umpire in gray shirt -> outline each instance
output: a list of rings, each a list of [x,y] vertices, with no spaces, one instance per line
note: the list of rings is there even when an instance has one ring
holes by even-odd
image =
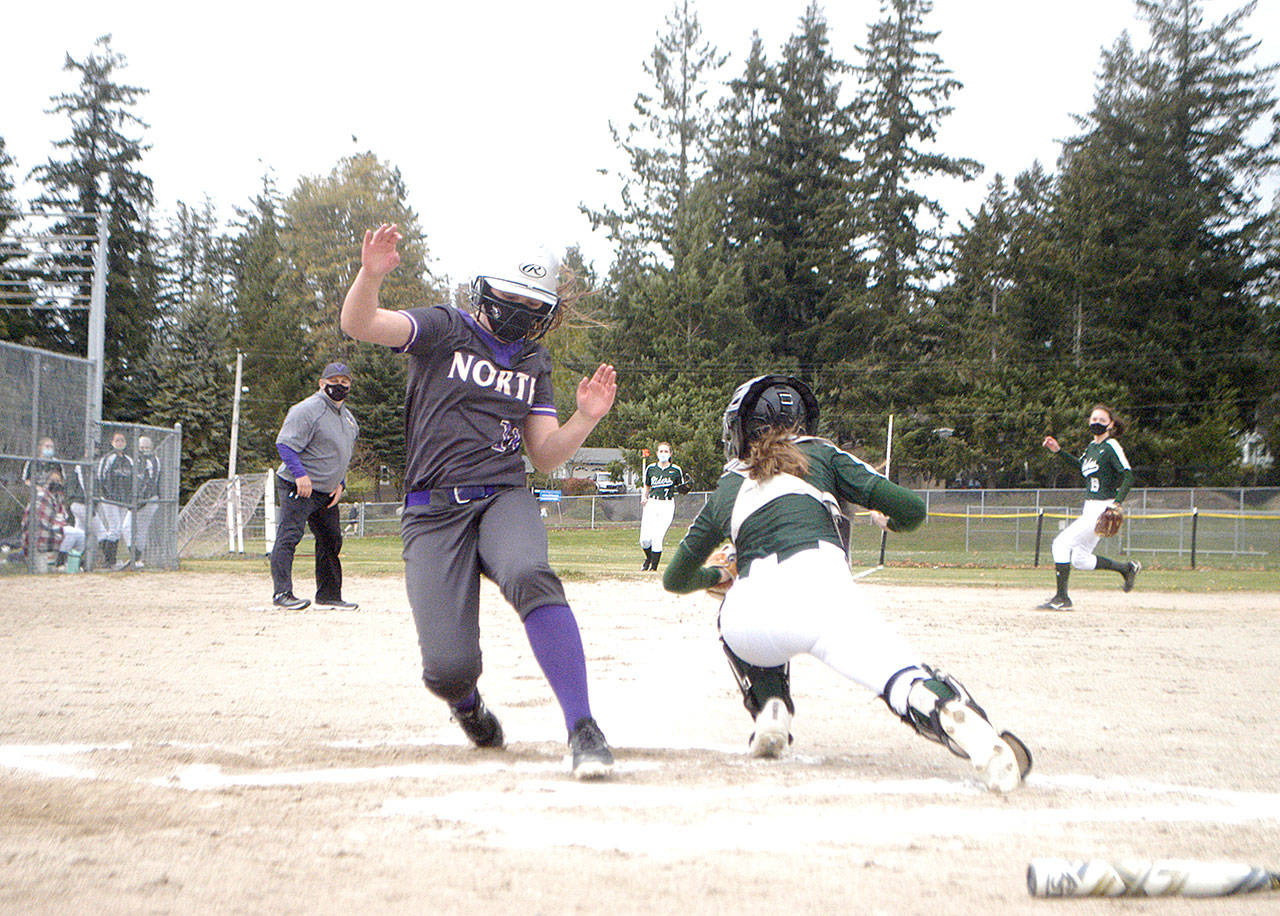
[[[303,534],[304,526],[309,526],[315,538],[316,607],[354,610],[358,605],[342,600],[342,569],[339,555],[343,541],[338,507],[359,426],[351,412],[343,403],[351,387],[351,374],[345,363],[328,363],[319,382],[319,390],[290,408],[275,442],[282,462],[276,473],[276,490],[280,509],[275,541],[270,560],[273,583],[273,604],[289,610],[303,610],[311,602],[293,595],[292,570],[295,550]]]

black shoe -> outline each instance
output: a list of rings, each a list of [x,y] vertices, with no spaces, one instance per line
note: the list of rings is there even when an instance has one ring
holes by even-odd
[[[1054,610],[1070,610],[1072,607],[1072,603],[1069,597],[1058,596],[1056,595],[1047,601],[1037,606],[1037,609]]]
[[[323,600],[317,597],[314,604],[315,609],[334,610],[345,610],[352,611],[358,609],[359,605],[355,603],[344,601],[340,599],[329,601]]]
[[[477,694],[477,703],[472,709],[465,711],[451,710],[452,717],[462,728],[464,732],[474,745],[483,748],[502,748],[504,744],[504,736],[499,720],[484,704]]]
[[[1138,572],[1142,569],[1141,563],[1135,560],[1128,563],[1124,576],[1123,591],[1127,593],[1133,589]]]
[[[288,610],[299,611],[307,608],[310,604],[309,600],[299,598],[288,592],[282,592],[273,596],[273,604],[278,607]]]
[[[572,775],[578,779],[590,779],[603,778],[609,774],[615,761],[605,738],[594,719],[590,717],[584,717],[577,722],[569,739],[569,746],[572,752]]]

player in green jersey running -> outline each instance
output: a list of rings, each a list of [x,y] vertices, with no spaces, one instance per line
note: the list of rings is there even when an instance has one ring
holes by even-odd
[[[1131,591],[1142,565],[1137,561],[1121,563],[1093,553],[1100,536],[1094,531],[1098,518],[1108,506],[1120,506],[1133,484],[1133,473],[1125,452],[1116,438],[1124,429],[1107,405],[1097,404],[1091,410],[1088,426],[1093,438],[1080,458],[1067,454],[1053,436],[1046,436],[1042,444],[1084,476],[1086,499],[1080,516],[1057,535],[1051,545],[1055,565],[1056,593],[1037,608],[1049,610],[1070,610],[1073,604],[1068,594],[1068,580],[1072,567],[1083,570],[1103,569],[1121,574],[1124,592]]]
[[[805,383],[787,376],[769,375],[750,379],[735,391],[723,416],[723,440],[728,461],[716,489],[677,548],[663,578],[669,591],[685,593],[730,581],[728,571],[702,565],[721,542],[730,538],[736,550],[739,576],[724,598],[719,619],[721,639],[756,726],[748,750],[756,757],[777,757],[788,747],[794,706],[790,696],[788,670],[790,659],[805,652],[881,697],[894,713],[918,732],[970,761],[987,788],[1005,793],[1019,785],[1032,764],[1025,745],[1009,732],[998,733],[959,681],[924,664],[911,646],[891,628],[852,577],[836,521],[849,505],[870,508],[872,521],[884,530],[909,531],[922,524],[926,510],[922,498],[876,473],[868,464],[813,434],[818,418],[818,401]]]

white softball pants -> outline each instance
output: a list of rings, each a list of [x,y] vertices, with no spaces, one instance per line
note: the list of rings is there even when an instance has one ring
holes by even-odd
[[[666,534],[673,520],[674,512],[674,499],[659,499],[651,497],[645,504],[642,513],[639,542],[642,548],[649,548],[656,552],[661,552]]]
[[[747,574],[728,591],[720,612],[721,634],[734,653],[752,665],[767,667],[780,666],[799,654],[809,654],[847,678],[880,695],[892,674],[921,663],[912,647],[889,626],[871,600],[853,581],[843,549],[824,541],[816,548],[802,551],[782,561],[768,557],[752,561]]]
[[[98,504],[96,524],[99,540],[116,541],[122,541],[127,549],[130,545],[132,536],[131,531],[132,512],[127,507],[111,503],[103,502]]]
[[[1086,500],[1081,515],[1061,531],[1052,541],[1052,553],[1055,564],[1070,563],[1075,569],[1092,570],[1097,567],[1097,559],[1093,551],[1100,539],[1094,530],[1098,518],[1106,507],[1114,503],[1110,500]]]

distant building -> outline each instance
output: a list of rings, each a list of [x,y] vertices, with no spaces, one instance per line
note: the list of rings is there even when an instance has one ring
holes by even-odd
[[[1261,434],[1254,430],[1249,430],[1237,435],[1236,440],[1241,456],[1241,464],[1246,470],[1260,472],[1270,469],[1274,463],[1274,459],[1267,449],[1265,441]]]
[[[568,477],[591,479],[599,486],[608,479],[609,466],[617,462],[625,462],[625,452],[619,448],[583,447],[577,450],[569,462],[557,469],[555,476],[563,478]],[[637,488],[637,475],[629,467],[624,470],[622,483],[628,491]]]

